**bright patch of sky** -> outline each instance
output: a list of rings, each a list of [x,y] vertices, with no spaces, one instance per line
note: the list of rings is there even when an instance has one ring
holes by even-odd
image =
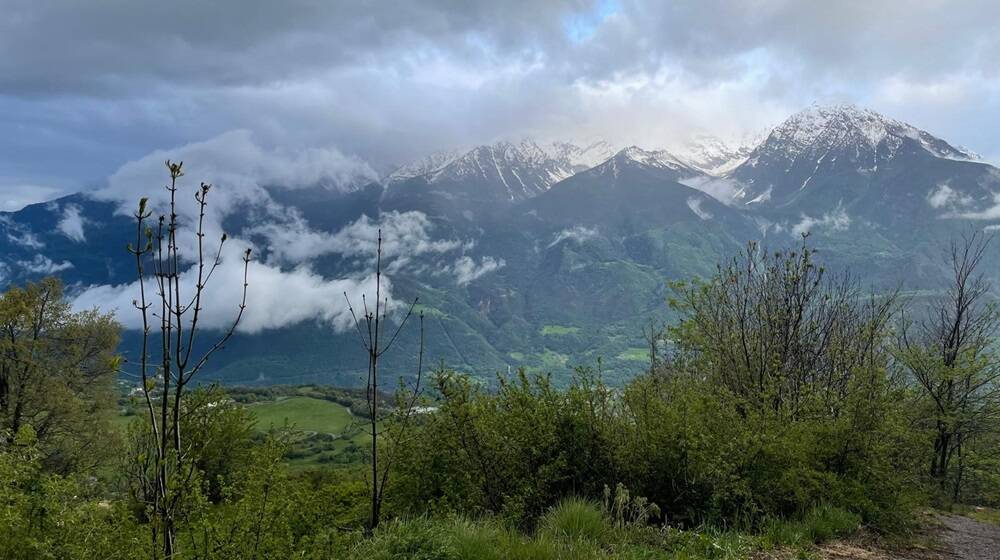
[[[572,43],[580,43],[592,38],[603,22],[612,15],[619,11],[620,7],[618,0],[598,0],[595,6],[589,11],[567,15],[565,19],[564,26],[566,36]]]

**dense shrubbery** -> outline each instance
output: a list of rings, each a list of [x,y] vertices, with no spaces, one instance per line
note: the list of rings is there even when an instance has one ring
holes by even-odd
[[[403,511],[423,511],[429,502],[435,510],[497,514],[527,528],[533,526],[541,513],[569,494],[599,499],[603,488],[619,484],[659,505],[667,522],[688,526],[710,523],[757,529],[770,518],[801,515],[824,502],[844,507],[880,529],[895,529],[905,522],[914,494],[924,443],[909,425],[906,406],[913,395],[890,371],[890,320],[894,301],[862,295],[849,278],[827,281],[807,250],[761,257],[753,246],[743,258],[722,267],[714,280],[692,286],[679,286],[676,306],[685,319],[663,335],[672,342],[672,357],[618,390],[607,389],[593,372],[582,370],[567,391],[555,390],[547,377],[500,378],[497,390],[487,390],[465,377],[442,371],[436,380],[441,399],[439,412],[426,418],[419,436],[412,441],[392,494]]]
[[[853,418],[790,420],[774,412],[739,412],[737,404],[707,380],[684,376],[647,375],[632,382],[623,391],[611,391],[585,372],[567,391],[554,390],[546,378],[519,377],[503,381],[495,393],[478,388],[467,378],[445,374],[438,379],[444,397],[438,412],[425,418],[419,435],[411,441],[392,492],[398,510],[448,512],[497,514],[523,527],[532,527],[542,513],[565,496],[578,495],[600,500],[605,488],[621,484],[660,507],[667,522],[689,526],[707,523],[756,528],[775,516],[797,516],[822,503],[835,504],[862,515],[867,522],[884,529],[898,528],[910,511],[916,472],[911,453],[916,450],[896,395],[886,395],[879,420],[863,430]]]
[[[848,276],[829,280],[807,249],[768,256],[753,246],[706,282],[675,286],[680,323],[650,337],[655,357],[647,371],[620,387],[605,386],[599,370],[580,369],[568,387],[558,387],[545,375],[499,376],[494,386],[444,369],[436,372],[431,407],[406,418],[409,431],[398,430],[400,417],[387,414],[381,427],[403,434],[392,448],[383,526],[366,534],[370,490],[361,465],[332,465],[296,475],[286,467],[290,441],[282,430],[259,434],[244,403],[274,398],[274,389],[238,391],[235,400],[215,389],[190,392],[180,409],[185,471],[174,522],[183,557],[201,559],[272,558],[742,558],[759,549],[802,547],[857,530],[861,524],[886,533],[908,529],[915,506],[928,503],[953,481],[963,483],[963,496],[996,503],[999,471],[994,409],[964,410],[958,420],[932,407],[927,392],[914,382],[904,358],[929,355],[927,379],[943,383],[982,379],[992,356],[980,345],[951,370],[928,350],[900,349],[894,329],[895,298],[865,295]],[[149,558],[155,549],[150,532],[150,426],[140,414],[126,434],[127,459],[113,470],[104,464],[100,477],[56,473],[42,460],[53,452],[54,441],[41,442],[29,424],[0,434],[0,558]],[[960,436],[953,467],[928,474],[942,433]],[[358,393],[303,386],[295,393],[357,404]]]

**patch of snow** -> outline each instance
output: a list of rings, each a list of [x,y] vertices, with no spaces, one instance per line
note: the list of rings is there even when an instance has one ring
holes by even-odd
[[[770,200],[773,190],[773,186],[769,186],[766,190],[752,199],[746,202],[747,205],[756,204],[766,202]]]
[[[672,150],[689,165],[713,176],[723,176],[745,162],[764,136],[761,132],[747,135],[735,141],[726,141],[717,137],[703,134],[697,135]]]

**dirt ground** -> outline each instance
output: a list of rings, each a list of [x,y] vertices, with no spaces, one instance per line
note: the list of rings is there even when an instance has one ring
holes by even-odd
[[[866,542],[862,539],[855,542],[835,542],[822,545],[815,555],[824,560],[1000,560],[1000,526],[983,523],[967,517],[955,515],[939,514],[933,516],[934,526],[925,537],[918,540],[919,544],[911,544],[904,548],[892,548],[874,541]]]

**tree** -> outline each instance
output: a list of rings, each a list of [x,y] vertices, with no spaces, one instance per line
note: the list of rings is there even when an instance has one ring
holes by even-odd
[[[116,354],[120,328],[111,316],[94,310],[73,312],[58,278],[47,278],[38,282],[12,288],[0,296],[0,428],[16,434],[24,425],[31,425],[37,437],[44,467],[62,472],[96,467],[101,455],[96,449],[105,442],[110,431],[109,420],[114,410],[113,386],[118,362]]]
[[[392,346],[412,314],[419,299],[415,298],[392,334],[387,340],[384,331],[388,320],[389,302],[388,297],[384,297],[381,290],[382,274],[382,234],[380,228],[377,237],[375,279],[375,298],[374,309],[369,309],[366,297],[362,296],[364,314],[360,321],[345,291],[344,294],[361,344],[368,356],[366,394],[369,416],[369,428],[371,436],[370,453],[370,514],[368,528],[371,532],[379,525],[385,489],[388,483],[395,444],[405,434],[415,411],[421,388],[424,343],[423,312],[419,314],[420,326],[420,344],[414,385],[411,391],[405,391],[401,383],[400,391],[397,395],[397,406],[393,408],[397,414],[388,422],[389,430],[388,445],[384,446],[388,456],[380,466],[379,455],[379,440],[382,415],[379,390],[379,360]]]
[[[166,164],[170,175],[168,213],[159,217],[155,229],[146,224],[151,213],[147,208],[147,199],[140,200],[136,214],[136,242],[128,250],[134,255],[138,280],[139,298],[133,302],[142,319],[142,346],[139,362],[145,408],[148,419],[151,457],[140,457],[140,474],[144,480],[145,500],[151,517],[152,557],[174,558],[176,551],[177,514],[190,484],[199,470],[194,455],[182,436],[186,389],[212,356],[233,336],[245,310],[251,249],[247,248],[243,254],[243,280],[241,300],[231,326],[206,350],[196,355],[195,350],[205,287],[222,260],[222,251],[228,236],[222,235],[213,259],[206,257],[204,245],[204,218],[211,185],[202,182],[194,195],[199,212],[195,229],[196,255],[180,255],[179,246],[180,223],[177,209],[178,180],[183,174],[183,162],[175,163],[168,160]],[[194,286],[188,290],[182,281],[181,263],[193,260]],[[151,354],[150,333],[158,331],[155,342],[156,358]],[[145,286],[149,280],[154,284],[151,291]]]
[[[997,433],[1000,417],[1000,362],[992,348],[994,338],[1000,327],[1000,311],[990,297],[991,285],[978,270],[992,238],[976,231],[950,243],[944,259],[950,270],[950,279],[945,294],[929,305],[925,319],[915,322],[904,321],[900,339],[900,358],[911,373],[927,404],[928,411],[924,419],[933,433],[933,451],[929,469],[930,476],[944,491],[951,481],[950,495],[955,501],[960,498],[965,464],[964,453],[971,440]]]
[[[846,273],[832,278],[814,260],[815,251],[806,245],[805,236],[799,249],[770,253],[751,242],[743,253],[718,267],[717,276],[706,282],[674,285],[677,296],[670,304],[681,313],[682,321],[667,331],[693,372],[706,375],[737,397],[747,409],[779,411],[794,419],[811,412],[810,406],[838,414],[852,392],[866,390],[862,373],[883,371],[889,360],[888,336],[897,298],[894,292],[882,297],[863,294],[856,279]]]

